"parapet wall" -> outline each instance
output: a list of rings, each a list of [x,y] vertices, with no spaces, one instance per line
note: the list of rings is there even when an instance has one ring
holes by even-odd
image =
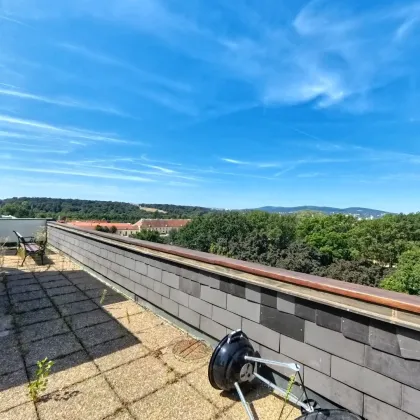
[[[49,244],[101,278],[119,288],[123,293],[140,302],[147,302],[218,341],[231,330],[242,328],[263,358],[299,363],[303,368],[303,381],[308,388],[330,401],[370,420],[411,420],[420,418],[420,298],[268,267],[171,246],[163,245],[70,227],[57,223],[48,223],[48,238]]]

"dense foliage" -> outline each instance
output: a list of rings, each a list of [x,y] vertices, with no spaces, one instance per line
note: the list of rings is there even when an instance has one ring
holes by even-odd
[[[161,205],[141,205],[145,207],[162,209],[168,213],[148,212],[143,210],[137,205],[128,203],[105,201],[69,199],[39,198],[20,197],[0,200],[0,214],[12,215],[16,217],[44,217],[53,219],[64,218],[76,220],[104,220],[112,222],[129,222],[134,223],[143,218],[188,218],[203,214],[210,209],[185,206]]]
[[[209,214],[197,218],[179,231],[171,234],[170,243],[189,248],[305,273],[325,276],[349,282],[401,291],[412,294],[420,294],[420,217],[420,213],[405,215],[386,215],[380,219],[366,220],[358,220],[354,217],[340,214],[328,215],[310,213],[283,215],[256,211],[252,212],[233,212]]]
[[[156,231],[152,230],[142,230],[130,235],[131,238],[133,238],[147,241],[159,243],[163,243],[164,242],[164,238]]]

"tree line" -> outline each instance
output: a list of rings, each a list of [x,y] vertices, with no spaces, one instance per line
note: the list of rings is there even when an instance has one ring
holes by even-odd
[[[210,210],[208,209],[190,206],[156,205],[145,204],[141,206],[161,209],[168,213],[150,212],[140,209],[139,205],[121,202],[89,200],[48,198],[38,197],[21,197],[19,198],[11,198],[0,200],[0,214],[11,215],[21,218],[31,218],[35,217],[56,219],[61,218],[65,218],[71,220],[100,220],[112,222],[125,222],[134,223],[143,218],[189,218],[204,214]]]
[[[412,214],[386,215],[382,218],[370,220],[358,220],[351,216],[340,214],[329,215],[310,213],[287,215],[273,214],[257,211],[243,213],[237,212],[213,213],[198,217],[177,232],[171,232],[169,243],[188,248],[304,273],[312,274],[375,287],[379,287],[411,294],[420,294],[420,213]]]

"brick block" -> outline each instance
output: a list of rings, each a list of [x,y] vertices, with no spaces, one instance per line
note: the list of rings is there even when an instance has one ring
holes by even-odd
[[[155,280],[160,281],[162,280],[162,270],[159,268],[154,267],[150,265],[148,265],[147,268],[147,276]]]
[[[162,300],[161,307],[167,312],[177,317],[178,317],[179,307],[178,303],[175,302],[163,296],[162,295]]]
[[[147,275],[147,266],[144,262],[140,261],[136,261],[134,271],[135,271],[143,275]]]
[[[214,289],[208,286],[202,285],[201,284],[201,289],[200,298],[203,300],[213,304],[222,308],[226,308],[227,294],[217,289]]]
[[[394,406],[399,407],[401,406],[401,401],[402,385],[395,381],[371,370],[332,355],[331,364],[331,376],[341,382],[376,398],[389,403]]]
[[[363,415],[363,394],[360,392],[330,377],[308,367],[305,367],[305,385],[310,389],[318,393],[322,396],[332,401],[337,404],[342,406],[359,415]],[[371,420],[371,417],[367,418]],[[383,417],[383,419],[387,417]]]
[[[179,287],[183,292],[194,296],[198,298],[200,298],[201,287],[200,283],[191,280],[183,277],[180,277],[180,282]]]
[[[397,356],[401,356],[401,352],[400,350],[399,343],[395,326],[382,322],[375,320],[371,320],[370,326],[369,341],[372,347],[385,352],[393,354]]]
[[[245,290],[245,283],[237,281],[237,280],[226,278],[228,277],[222,277],[220,280],[220,290],[228,294],[245,299],[246,295]]]
[[[134,282],[140,284],[141,284],[141,280],[142,276],[141,274],[135,271],[131,270],[130,270],[129,274],[129,278]]]
[[[196,270],[192,268],[182,267],[181,268],[181,277],[187,278],[194,281],[198,281],[199,274],[199,270]]]
[[[117,254],[116,257],[116,263],[121,266],[124,266],[125,264],[125,257],[123,255]]]
[[[416,416],[420,415],[420,391],[414,389],[403,385],[402,388],[402,410]]]
[[[152,279],[146,276],[141,276],[141,284],[149,289],[154,290],[154,286],[155,280]]]
[[[200,316],[200,329],[210,336],[215,338],[219,340],[226,336],[228,332],[227,331],[226,327],[223,326],[204,316]]]
[[[281,312],[274,308],[262,305],[261,304],[260,319],[261,319],[260,323],[266,327],[285,335],[293,338],[300,341],[304,341],[305,320],[301,318],[295,316],[288,313]]]
[[[135,270],[135,265],[136,261],[135,260],[131,258],[131,254],[130,253],[130,257],[125,257],[125,267],[130,270]]]
[[[237,314],[238,315],[256,322],[260,322],[260,304],[248,301],[232,295],[227,295],[227,310]]]
[[[315,322],[316,314],[316,309],[318,305],[314,302],[305,299],[297,298],[295,300],[295,315],[309,321],[314,322]]]
[[[277,292],[270,289],[262,288],[261,291],[261,304],[267,306],[274,308],[277,308]]]
[[[245,298],[248,300],[253,301],[251,302],[261,303],[261,289],[259,286],[255,286],[250,284],[246,284],[245,293]]]
[[[167,298],[169,298],[170,294],[170,287],[160,282],[155,282],[154,285],[154,291]]]
[[[200,271],[198,274],[197,281],[201,284],[206,285],[213,288],[220,289],[220,278],[217,274],[204,271]]]
[[[304,366],[298,362],[289,357],[282,354],[274,351],[263,346],[260,346],[259,353],[260,351],[261,358],[272,360],[284,363],[294,363],[300,365],[300,374],[304,380]],[[289,377],[295,372],[290,369],[284,367],[273,365],[269,365],[269,367],[284,376]],[[296,382],[300,383],[299,382],[299,378],[296,374]]]
[[[134,293],[144,299],[147,299],[147,294],[149,289],[146,288],[146,287],[136,283],[134,285]]]
[[[245,333],[252,339],[261,344],[275,351],[279,351],[280,341],[280,334],[265,327],[264,326],[244,318],[242,321],[242,328]]]
[[[129,277],[129,270],[126,268],[122,266],[120,266],[118,272],[118,273],[124,277],[130,278]]]
[[[369,318],[349,313],[346,313],[342,318],[342,326],[341,331],[345,337],[365,344],[369,344]]]
[[[161,307],[162,301],[162,296],[152,290],[148,289],[147,298],[148,301],[159,307]]]
[[[414,417],[400,410],[367,395],[364,395],[364,417],[369,420],[383,420],[387,419],[398,420],[415,420],[419,417]]]
[[[306,321],[305,332],[305,342],[330,353],[356,363],[360,365],[364,365],[364,345],[358,342],[348,339],[338,332],[318,326],[312,322]]]
[[[277,309],[282,312],[284,312],[295,315],[295,298],[296,297],[281,293],[277,293]]]
[[[176,289],[170,288],[170,299],[186,307],[188,307],[189,301],[189,295],[188,295],[180,290]]]
[[[327,375],[330,375],[331,363],[331,355],[310,345],[293,339],[286,336],[281,336],[281,341],[280,352],[285,355],[290,357],[305,365],[317,370]]]
[[[341,332],[341,323],[342,323],[341,319],[342,311],[335,308],[330,307],[322,305],[316,309],[316,325],[327,328],[336,331]]]
[[[212,305],[202,300],[190,295],[189,298],[189,305],[188,303],[189,308],[207,317],[207,318],[211,318],[212,316]]]
[[[402,357],[407,359],[420,360],[420,332],[403,328],[397,327],[397,336]]]
[[[179,289],[179,284],[180,280],[178,275],[166,271],[162,271],[162,283],[163,283],[173,288],[178,289]]]
[[[179,318],[185,322],[197,328],[199,328],[200,320],[200,315],[196,312],[188,308],[181,305],[179,307]]]
[[[231,330],[236,330],[241,328],[242,321],[241,317],[226,310],[215,306],[213,308],[212,319],[218,323],[227,327]]]
[[[391,354],[385,353],[367,346],[366,345],[365,358],[365,366],[377,372],[416,389],[420,390],[420,361],[414,360],[407,360]]]

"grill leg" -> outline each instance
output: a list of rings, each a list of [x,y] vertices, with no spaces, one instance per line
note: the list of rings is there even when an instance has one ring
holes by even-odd
[[[235,384],[234,384],[240,399],[245,409],[248,416],[249,420],[255,420],[250,408],[249,405],[245,399],[243,394],[238,383],[236,381]]]

